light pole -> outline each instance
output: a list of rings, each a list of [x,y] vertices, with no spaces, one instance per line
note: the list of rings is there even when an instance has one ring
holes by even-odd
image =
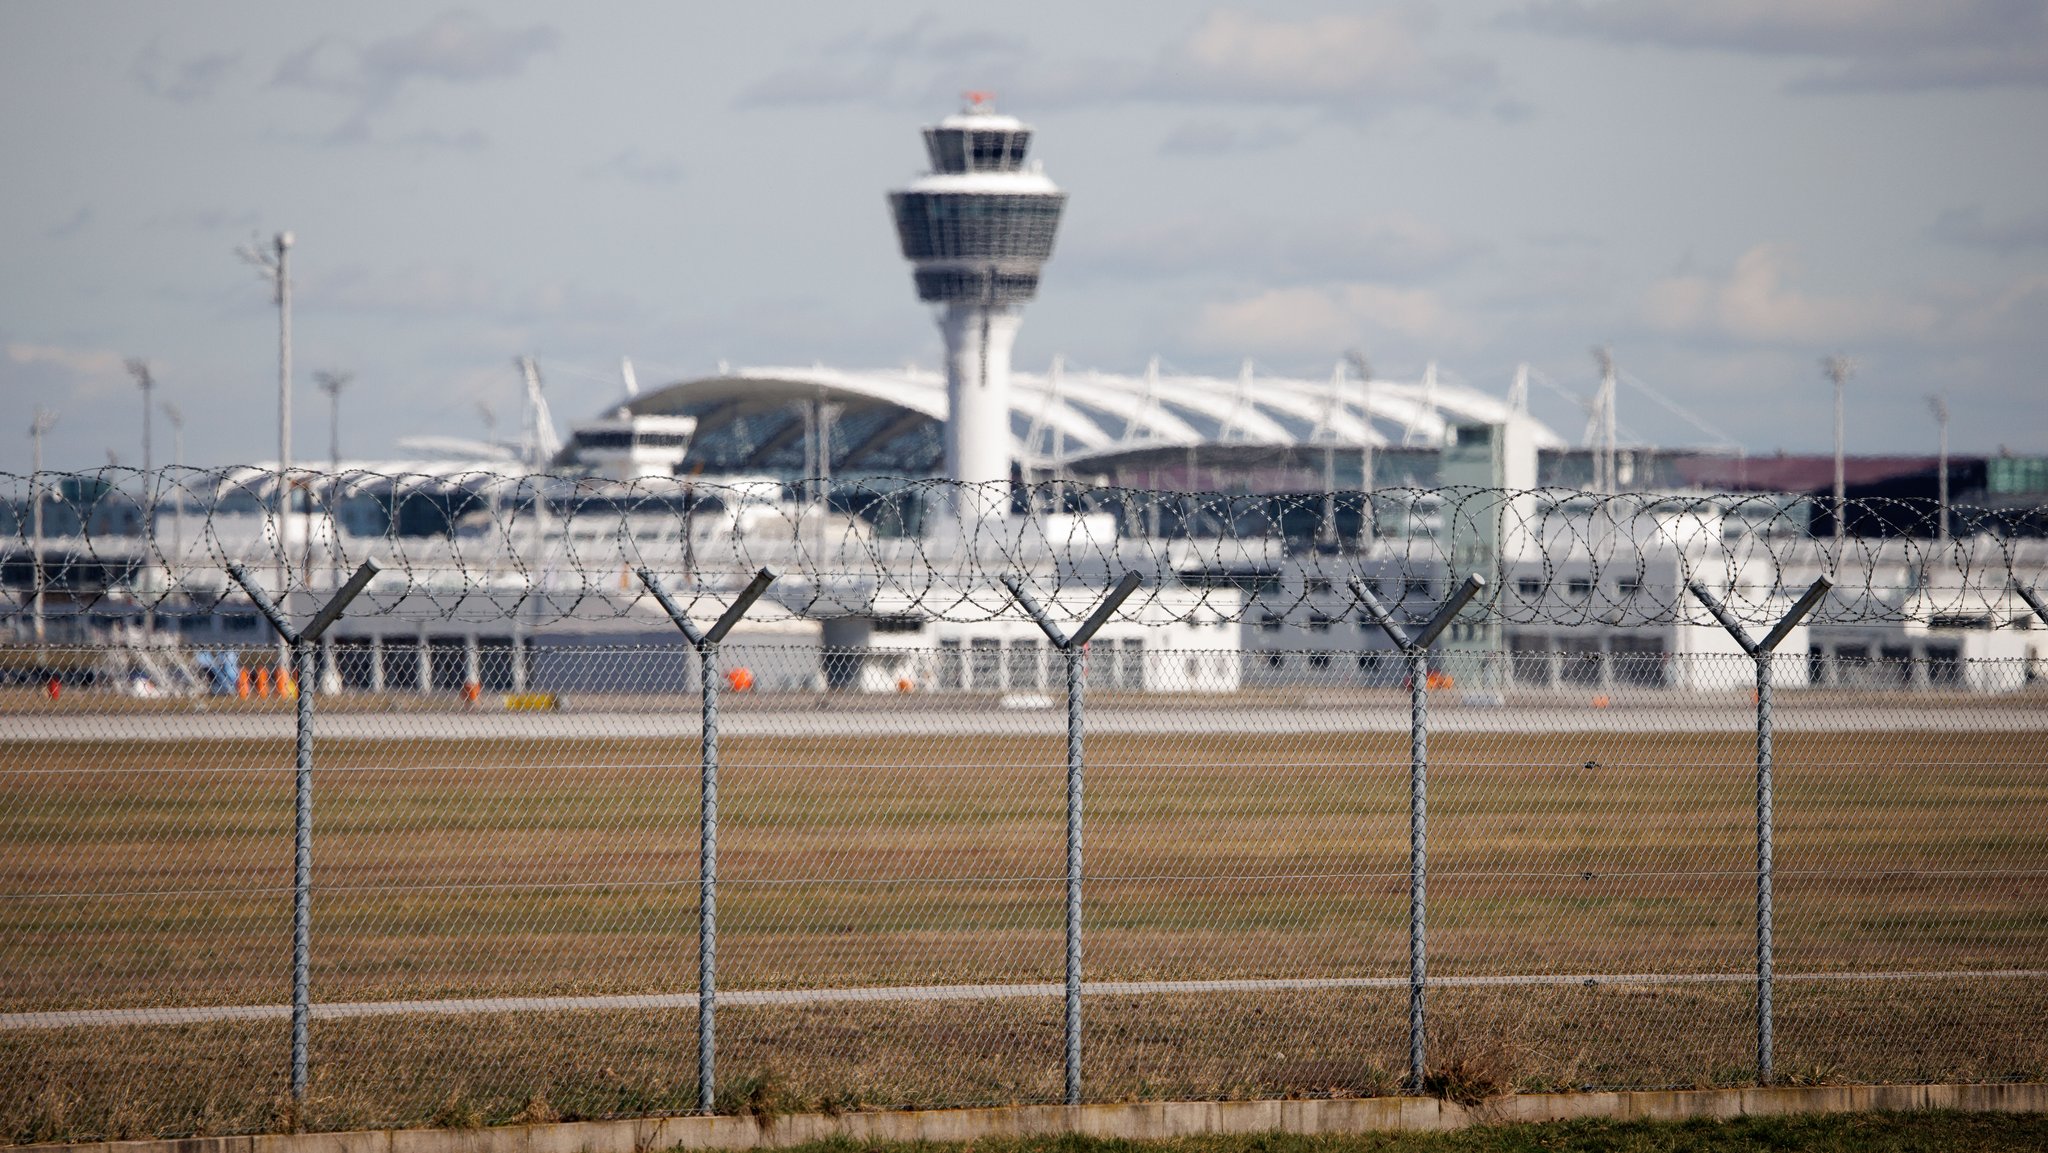
[[[1838,562],[1845,537],[1846,501],[1844,451],[1844,385],[1855,369],[1854,362],[1845,356],[1833,355],[1821,361],[1824,371],[1834,386],[1834,440],[1833,485],[1834,540]]]
[[[183,442],[184,416],[180,408],[173,402],[166,400],[161,403],[162,410],[173,431],[174,451],[174,471],[181,474],[184,465]],[[182,537],[183,491],[181,477],[174,511],[173,542],[173,558],[182,558]]]
[[[286,526],[290,508],[288,487],[291,464],[291,347],[289,253],[295,239],[289,230],[276,233],[268,250],[249,245],[238,250],[239,255],[271,282],[279,312],[279,449],[275,501],[277,510],[279,539],[277,577],[280,598],[289,594],[289,552]]]
[[[339,398],[343,389],[352,379],[352,373],[321,370],[314,374],[317,387],[328,396],[330,404],[330,472],[326,484],[326,510],[328,526],[331,583],[338,588],[341,582],[341,563],[336,512],[340,489]],[[322,652],[321,691],[328,696],[340,693],[341,685],[332,635],[322,635]],[[309,532],[307,574],[310,579],[310,536]]]
[[[155,384],[152,371],[146,359],[129,357],[126,362],[126,368],[139,386],[143,399],[142,471],[145,488],[143,507],[143,544],[145,555],[152,549],[155,538],[155,478],[153,474],[152,433],[152,394]],[[143,630],[146,641],[154,632],[154,605],[149,603],[145,608]]]
[[[1949,488],[1949,428],[1950,412],[1944,392],[1928,397],[1930,406],[1938,424],[1939,433],[1937,489],[1938,517],[1938,542],[1946,544],[1950,537]]]
[[[34,641],[39,648],[45,644],[44,586],[45,580],[43,548],[44,515],[41,477],[43,470],[43,441],[45,434],[55,426],[59,415],[38,405],[35,409],[30,430],[33,447],[31,497],[33,590],[32,624]]]
[[[1595,462],[1595,489],[1603,495],[1614,495],[1618,492],[1616,407],[1617,403],[1617,372],[1611,348],[1598,345],[1591,350],[1600,371],[1601,380],[1597,396],[1595,417],[1598,423],[1596,432],[1597,442]]]
[[[128,358],[125,366],[138,385],[143,395],[142,468],[146,479],[153,466],[152,451],[152,401],[151,394],[155,385],[152,371],[147,361],[141,358]]]
[[[1347,354],[1347,358],[1360,377],[1363,433],[1361,439],[1361,508],[1360,547],[1362,552],[1370,550],[1375,532],[1375,520],[1372,496],[1374,488],[1374,455],[1372,409],[1372,368],[1362,351],[1354,350]]]
[[[313,377],[320,390],[328,395],[330,402],[330,470],[337,475],[340,470],[339,426],[338,422],[340,393],[353,378],[353,374],[345,372],[319,371]]]

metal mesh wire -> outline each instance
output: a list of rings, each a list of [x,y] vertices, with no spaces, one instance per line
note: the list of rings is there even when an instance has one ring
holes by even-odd
[[[696,1106],[697,722],[675,649],[608,646],[569,649],[586,689],[554,712],[506,712],[449,696],[346,695],[322,702],[316,819],[311,1084],[298,1123],[321,1128],[686,1111]],[[720,1105],[924,1106],[1060,1100],[1065,731],[1054,649],[1009,662],[1006,691],[825,696],[815,691],[727,693],[721,724]],[[1505,655],[1515,687],[1498,699],[1439,685],[1431,713],[1430,1024],[1433,1069],[1509,1088],[1740,1083],[1753,1078],[1754,708],[1747,657],[1561,673],[1550,654]],[[1087,1099],[1396,1091],[1406,1055],[1407,695],[1374,669],[1332,661],[1323,679],[1230,695],[1100,689],[1088,699],[1084,1082]],[[13,1138],[261,1130],[294,1119],[286,1084],[291,784],[287,701],[108,702],[14,702],[1,784],[0,1094]],[[2041,776],[2042,713],[2031,692],[2006,697],[1851,688],[1787,695],[1778,712],[1777,953],[1780,1070],[1800,1079],[2000,1079],[2048,1074],[2048,780]],[[758,648],[724,662],[764,683],[801,682],[813,655]],[[1185,674],[1187,653],[1155,652],[1155,675]]]
[[[612,536],[557,523],[553,560],[520,551],[522,483],[490,490],[478,525],[401,541],[395,585],[366,594],[300,685],[224,572],[280,560],[218,526],[131,566],[133,534],[71,525],[64,582],[46,572],[50,638],[30,640],[18,557],[0,569],[11,643],[0,644],[0,1138],[16,1141],[636,1115],[698,1109],[703,690],[718,694],[716,1109],[940,1107],[1066,1100],[1069,715],[1063,649],[1018,607],[1035,598],[1066,636],[1123,571],[1147,581],[1082,653],[1085,780],[1079,1090],[1083,1100],[1395,1093],[1410,1077],[1412,667],[1374,621],[1383,602],[1412,634],[1451,590],[1458,519],[1511,511],[1543,529],[1518,569],[1504,564],[1427,668],[1427,1068],[1431,1091],[1743,1084],[1759,1079],[1758,668],[1685,587],[1698,580],[1754,631],[1773,623],[1816,573],[1837,586],[1774,661],[1773,947],[1776,1080],[1989,1080],[2048,1077],[2048,716],[2025,595],[2048,558],[2018,512],[1979,519],[1976,536],[1935,547],[1902,505],[1856,511],[1899,524],[1836,550],[1790,508],[1725,501],[1711,543],[1693,539],[1701,509],[1637,504],[1596,526],[1614,499],[1490,492],[1374,495],[1416,533],[1327,549],[1286,526],[1329,503],[1099,492],[1058,541],[1010,539],[942,549],[868,527],[820,547],[812,520],[775,505],[745,534],[699,534],[697,495],[602,492]],[[295,707],[315,699],[307,1087],[291,1086]],[[643,591],[653,579],[706,628],[763,559],[792,566],[699,682],[698,656]],[[353,559],[297,560],[288,616],[302,623]],[[183,612],[178,642],[135,632],[143,611]],[[671,517],[692,563],[638,530]],[[852,645],[833,641],[850,611],[868,622]]]

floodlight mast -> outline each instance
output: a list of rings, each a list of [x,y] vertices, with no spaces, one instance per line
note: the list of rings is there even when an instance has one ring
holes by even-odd
[[[329,528],[330,581],[333,587],[341,586],[341,561],[336,514],[340,491],[341,456],[339,441],[339,400],[342,390],[353,378],[351,373],[322,370],[314,373],[315,385],[328,396],[330,411],[330,473],[326,483],[326,512]],[[322,637],[321,691],[328,695],[337,694],[341,687],[332,637]],[[310,581],[312,544],[309,530],[306,546],[306,574]]]
[[[44,436],[57,424],[60,415],[39,405],[35,408],[30,430],[32,442],[31,512],[33,585],[32,608],[33,639],[40,649],[46,642],[44,601],[45,573],[43,551],[44,520],[42,486]]]
[[[902,255],[912,263],[919,300],[940,306],[939,323],[947,348],[946,370],[949,413],[945,428],[945,466],[947,478],[961,483],[956,511],[963,526],[1000,514],[1013,456],[1009,401],[1010,359],[1023,305],[1035,297],[1041,268],[1051,254],[1066,194],[1025,158],[1033,132],[1023,121],[996,112],[989,93],[969,92],[965,109],[923,130],[931,171],[889,195]]]
[[[152,391],[155,386],[152,370],[147,360],[140,358],[127,358],[126,369],[135,380],[143,395],[142,469],[146,478],[152,468]]]
[[[278,517],[279,542],[277,572],[279,596],[288,595],[290,573],[287,523],[290,511],[288,489],[291,464],[292,366],[289,257],[295,239],[292,231],[275,233],[268,251],[252,245],[240,247],[238,254],[272,284],[279,315],[279,442],[275,501]]]
[[[342,391],[353,379],[353,373],[322,370],[315,373],[314,377],[317,387],[330,398],[330,470],[337,475],[340,471],[341,456],[339,444],[339,398]]]
[[[154,541],[155,527],[155,478],[153,474],[152,427],[152,394],[155,384],[152,369],[145,358],[128,358],[126,368],[136,381],[142,394],[143,402],[142,470],[145,489],[143,507],[143,538],[145,555]],[[154,634],[154,603],[145,603],[143,631],[145,640]]]
[[[1937,541],[1945,545],[1950,538],[1949,487],[1949,431],[1950,411],[1944,390],[1928,398],[1931,409],[1938,425],[1937,495],[1938,513]]]
[[[181,473],[184,466],[184,442],[183,437],[185,418],[181,408],[173,402],[167,400],[160,402],[163,413],[173,432],[173,469]],[[175,503],[173,529],[173,556],[182,558],[182,521],[184,502],[180,496]]]
[[[1373,421],[1373,369],[1362,350],[1352,349],[1345,356],[1360,378],[1362,426],[1361,447],[1361,504],[1360,551],[1370,549],[1375,533],[1375,520],[1372,498],[1374,488],[1375,446],[1373,440],[1375,433]]]
[[[1600,371],[1601,379],[1593,416],[1596,422],[1595,491],[1611,496],[1617,491],[1618,481],[1616,465],[1617,449],[1616,395],[1617,387],[1617,373],[1611,347],[1598,345],[1592,352]]]
[[[1834,413],[1833,464],[1833,536],[1838,561],[1845,538],[1846,499],[1844,443],[1844,392],[1846,382],[1855,371],[1855,362],[1846,356],[1834,355],[1823,359],[1822,367],[1833,386]]]

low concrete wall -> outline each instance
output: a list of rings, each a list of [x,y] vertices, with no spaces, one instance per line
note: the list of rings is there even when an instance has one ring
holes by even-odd
[[[1662,1120],[1850,1112],[1944,1109],[1975,1112],[2048,1112],[2048,1083],[2010,1084],[1829,1086],[1680,1091],[1514,1095],[1467,1107],[1431,1098],[1136,1103],[782,1116],[765,1121],[749,1117],[675,1117],[497,1127],[473,1130],[421,1129],[197,1138],[15,1147],[14,1153],[433,1153],[645,1153],[673,1149],[747,1149],[783,1147],[838,1137],[858,1142],[963,1142],[992,1137],[1077,1133],[1142,1141],[1205,1133],[1353,1133],[1396,1130],[1439,1130],[1481,1125],[1581,1119]]]

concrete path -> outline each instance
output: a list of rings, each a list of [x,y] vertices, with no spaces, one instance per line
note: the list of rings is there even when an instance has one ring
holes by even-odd
[[[465,712],[348,712],[316,716],[316,733],[324,739],[372,740],[695,739],[700,727],[694,702],[672,712],[576,712],[573,708],[551,713]],[[795,738],[994,735],[1045,736],[1064,734],[1064,709],[947,709],[727,710],[720,717],[722,736]],[[1575,705],[1481,707],[1432,702],[1431,732],[1542,733],[1603,732],[1673,733],[1753,732],[1756,720],[1748,701],[1713,697],[1695,703],[1603,708]],[[1174,709],[1090,707],[1087,723],[1089,733],[1171,734],[1407,732],[1406,708],[1244,708],[1215,703]],[[143,713],[0,716],[0,746],[13,742],[176,741],[247,739],[289,740],[295,728],[290,713],[168,711]],[[1774,715],[1778,732],[2048,732],[2048,709],[2036,707],[1918,708],[1829,707],[1781,704]]]
[[[696,1009],[697,995],[689,993],[633,995],[528,997],[317,1003],[310,1008],[314,1020],[413,1015],[460,1015],[536,1012]],[[857,1002],[975,1001],[1061,997],[1064,985],[1045,983],[940,985],[737,991],[719,992],[718,1006],[789,1006]],[[289,1005],[243,1005],[49,1011],[0,1014],[0,1030],[179,1025],[211,1022],[287,1019]],[[1125,996],[1365,989],[1406,989],[1407,977],[1364,977],[1249,980],[1087,982],[1081,991],[1088,996]],[[1750,983],[1756,979],[1752,973],[1698,973],[1690,974],[1531,974],[1431,978],[1430,988],[1714,984]],[[1997,979],[2048,979],[2048,970],[1948,970],[1944,971],[1872,971],[1774,975],[1778,982]]]

